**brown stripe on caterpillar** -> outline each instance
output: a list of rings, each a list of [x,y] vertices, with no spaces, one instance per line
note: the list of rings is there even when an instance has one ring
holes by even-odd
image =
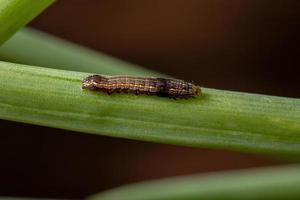
[[[201,88],[197,85],[182,80],[162,78],[146,77],[122,76],[111,76],[95,75],[91,75],[82,80],[82,88],[92,90],[101,91],[105,92],[109,94],[116,93],[125,93],[144,94],[151,95],[164,96],[172,98],[186,98],[198,96],[202,95]]]

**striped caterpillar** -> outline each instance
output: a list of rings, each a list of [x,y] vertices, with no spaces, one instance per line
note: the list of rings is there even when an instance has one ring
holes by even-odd
[[[82,80],[82,88],[92,90],[105,92],[109,94],[116,93],[123,93],[144,94],[150,95],[163,96],[173,98],[186,98],[198,96],[202,95],[200,86],[190,83],[182,80],[162,78],[146,77],[122,76],[111,76],[95,75],[91,75]]]

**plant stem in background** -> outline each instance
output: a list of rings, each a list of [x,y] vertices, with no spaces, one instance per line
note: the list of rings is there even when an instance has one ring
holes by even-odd
[[[55,1],[53,0],[0,0],[0,45],[4,42],[15,33],[15,32],[26,24],[39,14],[47,7],[52,3]]]
[[[36,30],[28,28],[25,28],[16,33],[13,37],[0,47],[0,59],[6,61],[25,64],[32,65],[62,69],[85,72],[101,73],[111,75],[125,74],[132,75],[142,75],[146,76],[152,75],[156,76],[161,74],[145,69],[141,67],[94,51],[81,46]]]
[[[223,91],[203,88],[204,96],[186,100],[181,98],[177,100],[155,96],[115,94],[109,95],[99,92],[94,92],[81,89],[81,80],[89,74],[84,73],[43,68],[0,62],[0,118],[10,120],[89,133],[146,141],[197,147],[205,147],[221,149],[227,149],[250,152],[288,156],[294,159],[299,159],[300,153],[300,100],[296,99]]]
[[[300,183],[300,168],[299,164],[294,166],[278,167],[259,169],[243,170],[231,172],[224,172],[210,173],[202,175],[197,175],[165,179],[140,183],[124,186],[91,196],[87,200],[183,200],[196,200],[200,199],[211,200],[221,199],[240,200],[250,200],[283,199],[300,199],[300,193],[299,187]]]

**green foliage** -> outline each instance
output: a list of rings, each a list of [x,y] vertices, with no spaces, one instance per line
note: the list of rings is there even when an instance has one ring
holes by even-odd
[[[18,29],[22,27],[31,20],[42,11],[52,3],[55,1],[53,0],[0,0],[0,45],[15,33]]]
[[[153,75],[163,75],[141,67],[106,55],[86,48],[82,46],[72,43],[30,28],[25,28],[18,32],[0,48],[0,59],[6,61],[46,67],[76,71],[86,72],[101,73],[109,75],[125,74],[136,75],[142,75],[146,76]]]
[[[175,100],[156,96],[114,94],[110,96],[104,93],[81,90],[81,80],[89,74],[84,73],[26,66],[2,62],[0,62],[0,118],[5,119],[89,133],[140,140],[197,147],[203,147],[218,148],[260,153],[269,153],[278,155],[293,156],[296,160],[300,154],[300,100],[294,99],[216,90],[204,88],[204,96],[190,99],[179,99]]]
[[[162,180],[152,181],[124,186],[101,193],[97,195],[92,196],[87,200],[183,200],[197,200],[201,199],[210,200],[264,200],[270,199],[271,200],[299,199],[300,195],[299,184],[300,186],[300,165],[294,166],[249,170],[245,170],[230,172],[224,172],[212,173],[201,175],[197,175],[173,178]]]

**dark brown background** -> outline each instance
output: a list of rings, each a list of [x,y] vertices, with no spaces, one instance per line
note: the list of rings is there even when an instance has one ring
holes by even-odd
[[[293,97],[300,97],[299,63],[300,5],[299,1],[280,0],[276,1],[266,0],[234,0],[230,1],[222,0],[166,0],[162,1],[120,0],[61,0],[52,6],[29,25],[69,40],[112,55],[179,78],[195,81],[207,87]],[[0,172],[0,191],[1,195],[55,197],[66,197],[77,198],[125,183],[174,175],[281,164],[286,162],[270,158],[235,152],[188,148],[89,135],[60,130],[5,121],[1,121],[0,152],[1,157]]]

